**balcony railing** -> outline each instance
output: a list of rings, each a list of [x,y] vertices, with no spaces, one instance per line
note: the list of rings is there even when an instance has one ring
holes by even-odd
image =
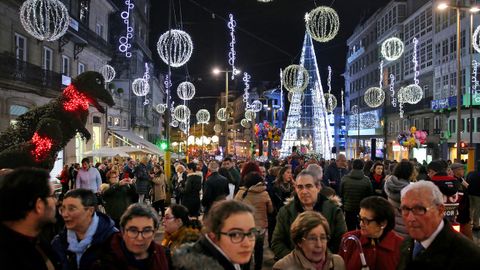
[[[60,92],[62,87],[62,78],[61,74],[51,71],[45,70],[40,67],[27,62],[16,59],[13,55],[2,53],[4,54],[0,54],[0,76],[0,80],[8,84],[14,84],[19,86],[18,81],[26,84],[25,88],[28,88],[42,91],[50,90]]]

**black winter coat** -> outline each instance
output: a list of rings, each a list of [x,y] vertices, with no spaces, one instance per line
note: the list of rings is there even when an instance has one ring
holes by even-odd
[[[202,236],[196,243],[192,244],[186,244],[181,247],[174,252],[172,260],[174,269],[185,270],[236,270],[233,264],[215,247],[210,243],[206,236]]]
[[[206,214],[214,202],[218,200],[225,199],[229,194],[228,180],[217,172],[213,172],[207,179],[204,183],[204,189],[203,193],[202,204],[205,208],[205,214]]]
[[[189,211],[190,216],[200,216],[200,192],[202,188],[202,173],[198,171],[198,174],[194,173],[188,174],[185,185],[185,189],[183,191],[181,204],[185,206]]]
[[[364,198],[372,195],[373,193],[372,186],[369,178],[364,175],[363,170],[352,170],[349,174],[343,177],[341,181],[340,196],[342,197],[342,201],[344,205],[344,211],[358,211],[360,208],[360,201]]]
[[[340,188],[341,180],[344,176],[348,174],[348,170],[345,168],[338,168],[335,162],[327,167],[324,173],[324,175],[322,179],[323,184],[334,189],[337,195],[340,194]]]

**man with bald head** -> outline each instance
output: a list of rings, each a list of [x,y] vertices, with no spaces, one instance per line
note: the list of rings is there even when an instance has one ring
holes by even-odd
[[[410,237],[405,239],[401,247],[401,259],[397,269],[478,269],[480,262],[480,248],[461,234],[454,231],[451,224],[444,217],[445,207],[443,203],[443,196],[438,187],[433,183],[429,181],[420,181],[406,186],[401,192],[401,205],[400,210],[408,232]]]
[[[336,194],[340,195],[340,189],[341,181],[342,177],[348,174],[347,164],[347,160],[344,154],[338,154],[336,160],[332,163],[326,168],[322,181],[324,185],[333,188],[336,192]]]

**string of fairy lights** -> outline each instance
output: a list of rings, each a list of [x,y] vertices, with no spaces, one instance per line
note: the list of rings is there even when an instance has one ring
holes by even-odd
[[[125,35],[120,36],[119,38],[119,42],[120,44],[118,48],[120,52],[125,53],[126,58],[131,58],[132,54],[129,50],[131,48],[131,44],[130,41],[133,37],[133,32],[134,30],[132,26],[130,26],[130,11],[134,9],[134,5],[131,0],[125,0],[126,10],[122,11],[120,15],[123,20],[124,23],[126,28]]]

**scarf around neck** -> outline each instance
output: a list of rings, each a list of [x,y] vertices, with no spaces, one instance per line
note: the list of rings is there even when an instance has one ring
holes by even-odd
[[[76,234],[73,230],[67,230],[67,234],[68,250],[76,254],[77,267],[80,268],[80,261],[82,256],[86,250],[90,245],[93,239],[93,237],[97,229],[99,221],[99,218],[96,213],[94,213],[91,224],[89,226],[85,235],[84,239],[78,241]]]

